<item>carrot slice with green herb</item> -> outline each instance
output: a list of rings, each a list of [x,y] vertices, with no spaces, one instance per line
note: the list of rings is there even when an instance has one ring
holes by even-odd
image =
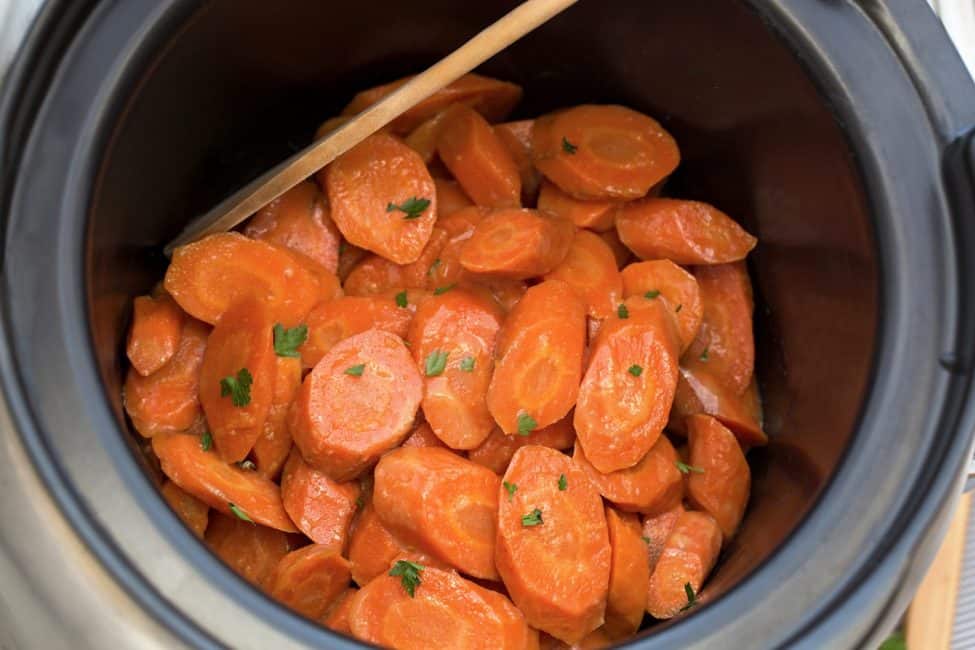
[[[405,291],[401,302],[406,302],[406,306],[400,306],[395,297],[381,296],[348,296],[318,305],[307,317],[308,336],[306,342],[299,348],[304,367],[314,367],[338,342],[371,329],[380,329],[405,339],[414,311],[408,307],[415,304],[418,298],[423,295]]]
[[[614,313],[620,303],[623,291],[622,279],[616,265],[616,260],[609,246],[598,235],[585,230],[578,230],[575,235],[568,253],[563,261],[544,278],[566,281],[586,304],[589,316],[596,318],[605,318]]]
[[[142,376],[147,376],[164,367],[175,354],[179,347],[185,316],[181,309],[168,294],[163,293],[157,297],[141,296],[135,298],[133,305],[133,318],[127,341],[126,353],[134,369]]]
[[[581,445],[575,445],[573,460],[585,471],[604,497],[622,510],[652,514],[665,511],[680,503],[684,493],[684,479],[676,464],[679,459],[670,441],[665,436],[661,436],[648,453],[633,467],[606,473],[599,472],[588,460]]]
[[[205,537],[205,541],[212,551],[236,573],[256,586],[264,588],[278,563],[290,550],[288,537],[284,532],[246,521],[235,516],[213,513]]]
[[[208,523],[209,506],[180,488],[172,481],[166,480],[161,489],[162,495],[186,526],[198,537],[202,539]]]
[[[703,315],[703,307],[698,284],[693,275],[689,273],[669,260],[655,260],[630,264],[622,272],[624,298],[641,296],[649,300],[662,299],[666,300],[674,311],[680,333],[682,353],[690,346],[697,334]]]
[[[646,610],[657,619],[668,619],[697,605],[701,587],[714,565],[721,547],[722,533],[714,518],[705,513],[692,511],[686,511],[679,514],[650,578]]]
[[[577,199],[559,189],[555,184],[546,181],[541,184],[541,190],[538,196],[537,209],[570,221],[580,228],[587,228],[597,232],[602,232],[610,230],[614,227],[616,212],[620,203],[614,201],[604,200],[585,200]]]
[[[405,265],[399,265],[377,255],[368,256],[351,271],[344,284],[346,294],[362,296],[379,294],[392,289],[416,288],[425,289],[437,289],[429,269],[440,256],[442,250],[448,239],[447,233],[439,228],[434,228],[429,239],[420,256],[416,261]]]
[[[468,452],[469,459],[490,469],[499,475],[505,472],[515,452],[522,447],[529,445],[537,445],[562,450],[571,448],[576,440],[571,414],[550,425],[524,435],[508,435],[497,428],[477,447]]]
[[[586,474],[561,452],[540,446],[526,446],[517,451],[504,476],[504,482],[518,487],[510,499],[504,487],[500,488],[496,561],[498,570],[513,600],[532,626],[568,643],[576,643],[602,623],[609,586],[611,551],[602,500]]]
[[[535,166],[562,190],[579,199],[590,200],[606,199],[629,200],[645,196],[652,186],[670,174],[677,166],[680,156],[673,138],[652,118],[630,109],[614,105],[583,105],[537,118],[534,123],[532,145]]]
[[[373,504],[369,502],[364,507],[356,520],[349,544],[348,557],[351,563],[352,578],[359,586],[364,586],[377,577],[387,572],[397,559],[404,559],[427,566],[447,567],[442,562],[406,545],[390,532],[381,522]]]
[[[349,562],[334,549],[327,546],[314,544],[290,552],[278,562],[268,579],[266,588],[270,597],[307,618],[318,619],[326,613],[349,585]]]
[[[690,451],[690,465],[700,470],[690,473],[688,483],[688,494],[692,504],[715,517],[726,541],[734,536],[744,514],[750,492],[751,477],[749,466],[734,434],[713,417],[706,415],[695,415],[688,418],[687,422]]]
[[[619,639],[630,636],[638,630],[645,610],[650,576],[647,558],[646,544],[642,539],[641,525],[636,515],[619,513],[611,507],[606,507],[606,517],[612,554],[609,589],[607,601],[604,629],[611,637]]]
[[[356,504],[360,494],[360,487],[356,482],[337,483],[321,472],[314,470],[305,463],[297,451],[293,450],[284,468],[281,481],[281,494],[284,508],[297,527],[317,545],[329,548],[340,554],[344,551],[349,533],[349,527],[357,508]]]
[[[495,211],[485,216],[477,225],[472,235],[461,250],[460,263],[469,272],[500,278],[519,279],[541,276],[551,271],[564,260],[569,251],[576,230],[571,222],[542,214],[534,210],[524,209],[506,209]]]

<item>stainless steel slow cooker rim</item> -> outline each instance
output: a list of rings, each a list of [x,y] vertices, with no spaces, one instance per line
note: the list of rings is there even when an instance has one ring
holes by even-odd
[[[81,265],[84,253],[80,244],[83,225],[76,223],[71,233],[66,233],[77,237],[65,236],[59,241],[64,248],[59,251],[71,263],[64,263],[59,276],[66,281],[61,286],[64,291],[60,303],[65,309],[67,317],[85,310],[82,298],[83,294],[83,278],[78,274],[71,275]],[[185,530],[177,526],[175,517],[160,507],[161,501],[154,495],[146,496],[156,507],[155,514],[166,520],[167,528],[172,528],[167,533],[170,543],[180,550],[185,550],[191,554],[201,555],[202,548]],[[712,614],[717,611],[736,594],[743,594],[742,590],[756,579],[760,573],[776,562],[781,564],[782,558],[780,552],[770,558],[766,566],[759,569],[729,593],[727,597],[718,602],[704,608],[689,621],[705,624],[707,619],[715,620]],[[92,386],[101,384],[97,374],[91,371],[93,351],[89,350],[69,350],[71,354],[71,371],[78,381],[90,381]],[[101,440],[111,442],[117,430],[110,412],[105,404],[88,406],[88,415],[105,428],[99,428]],[[673,640],[678,640],[677,633],[684,629],[680,636],[684,637],[688,634],[694,634],[689,630],[691,626],[678,623],[654,636],[660,644],[664,642],[664,637]],[[243,583],[207,554],[201,557],[208,571],[221,571],[229,577],[228,584],[234,584],[238,586]],[[120,468],[129,475],[128,479],[136,483],[143,482],[147,488],[149,483],[134,464],[129,467]],[[22,409],[17,414],[18,420],[26,426],[34,426],[28,421],[41,419],[36,411],[30,414]],[[844,462],[843,466],[838,469],[831,484],[825,489],[821,500],[828,496],[836,481],[842,474],[845,478],[848,471],[848,463]],[[97,163],[97,152],[81,151],[84,147],[79,146],[75,151],[85,158],[91,158],[84,164],[90,166]],[[804,531],[819,509],[817,505],[803,523],[793,533],[793,538]],[[73,335],[76,340],[80,335],[89,340],[86,322],[84,325],[79,324],[74,328]],[[67,475],[59,477],[51,477],[52,481],[71,482]],[[84,188],[76,185],[72,191],[86,194],[90,188]],[[21,398],[29,397],[24,385],[20,385]],[[9,381],[11,368],[5,364],[4,373]],[[286,615],[307,628],[307,624],[288,614]],[[656,646],[657,642],[649,643],[653,640],[646,640],[647,647]],[[82,175],[81,166],[75,169],[75,174]],[[37,436],[35,442],[43,443],[42,437]],[[10,304],[6,305],[9,320]],[[81,289],[72,293],[70,287]],[[12,390],[11,386],[7,385],[6,390]],[[92,409],[98,413],[89,413]],[[86,331],[80,333],[79,328]],[[67,198],[63,203],[68,204]],[[79,412],[79,419],[83,415]]]

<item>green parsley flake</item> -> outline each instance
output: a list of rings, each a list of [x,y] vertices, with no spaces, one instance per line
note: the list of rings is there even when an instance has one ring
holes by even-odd
[[[562,150],[569,154],[576,154],[578,147],[570,142],[568,140],[564,135],[561,142]]]
[[[641,536],[642,540],[647,544],[649,545],[651,543],[651,539],[649,537],[645,536]]]
[[[408,300],[407,291],[403,290],[395,295],[395,301],[398,307],[403,308],[407,308],[408,304]]]
[[[678,460],[675,464],[677,468],[680,472],[684,474],[695,473],[702,474],[704,473],[704,469],[684,463]]]
[[[543,524],[542,515],[542,511],[536,507],[532,512],[521,517],[522,527],[531,527]]]
[[[362,375],[364,371],[365,367],[364,363],[360,364],[354,365],[345,369],[344,374],[357,377]]]
[[[228,506],[232,513],[239,519],[250,523],[254,523],[252,519],[248,516],[244,510],[232,503],[228,503]]]
[[[657,298],[660,294],[660,290],[650,290],[650,291],[645,292],[644,297],[648,299],[653,299]]]
[[[641,376],[643,370],[642,366],[636,364],[632,364],[628,369],[628,371],[632,376],[637,377]]]
[[[435,350],[427,356],[425,363],[425,374],[429,377],[442,375],[446,367],[449,354],[447,351]]]
[[[201,436],[200,444],[202,451],[208,451],[212,448],[213,442],[212,434],[208,431],[204,431]]]
[[[397,210],[405,213],[404,220],[410,220],[419,218],[422,214],[430,205],[431,201],[425,198],[419,198],[415,196],[398,205],[391,202],[387,204],[386,212],[392,212]]]
[[[513,497],[518,488],[516,484],[505,481],[503,483],[503,488],[507,491],[509,500],[510,501]]]
[[[247,368],[242,368],[237,372],[236,376],[228,376],[220,380],[221,392],[221,397],[230,396],[233,406],[238,407],[243,407],[250,403],[251,398],[250,391],[253,381],[253,377]]]
[[[279,323],[274,325],[273,330],[273,344],[276,355],[282,357],[290,357],[295,358],[300,357],[297,348],[303,344],[307,339],[308,329],[307,325],[302,324],[293,328],[287,329]]]
[[[706,346],[699,356],[699,359],[703,362],[707,362],[709,359],[709,346]]]
[[[526,436],[532,433],[537,427],[537,421],[527,413],[520,413],[517,418],[517,423],[518,433],[523,436]]]
[[[629,310],[625,304],[620,304],[617,310],[617,314],[620,319],[627,319],[629,316]]]
[[[561,474],[558,480],[558,487],[559,491],[565,491],[567,488],[567,480],[565,475]]]
[[[473,372],[475,365],[476,361],[474,357],[469,356],[462,359],[460,365],[460,369],[464,372]]]
[[[455,287],[457,283],[452,283],[443,287],[438,287],[433,291],[434,295],[441,295],[449,291]]]
[[[688,581],[684,585],[684,589],[687,599],[687,604],[682,607],[679,611],[682,612],[687,610],[691,608],[697,604],[697,596],[692,586]]]
[[[408,594],[412,599],[415,594],[415,590],[421,583],[421,575],[424,570],[424,566],[417,563],[406,560],[398,560],[387,574],[394,577],[401,577],[401,583]]]

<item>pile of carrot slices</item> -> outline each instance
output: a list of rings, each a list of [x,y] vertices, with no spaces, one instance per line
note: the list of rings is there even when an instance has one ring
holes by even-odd
[[[394,648],[598,648],[624,640],[652,621],[689,613],[709,599],[705,583],[724,546],[737,532],[750,496],[749,448],[766,443],[753,368],[752,291],[744,260],[757,240],[714,205],[666,196],[665,182],[681,160],[675,141],[653,118],[619,105],[583,105],[528,120],[503,122],[523,94],[515,84],[470,74],[438,92],[266,207],[236,232],[213,235],[176,250],[162,284],[134,301],[123,402],[134,428],[147,439],[165,477],[161,493],[190,530],[246,580],[303,616],[363,641]],[[319,138],[397,87],[403,80],[362,92],[318,130]]]

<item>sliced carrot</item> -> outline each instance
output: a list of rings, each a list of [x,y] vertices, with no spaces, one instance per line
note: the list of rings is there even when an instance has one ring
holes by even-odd
[[[493,649],[504,650],[522,650],[525,635],[513,633],[508,614],[500,613],[493,597],[486,597],[484,591],[455,573],[423,565],[418,573],[419,583],[412,587],[412,596],[406,589],[407,581],[399,576],[384,574],[373,580],[353,597],[349,615],[350,625],[353,636],[361,641],[399,650],[427,650],[431,648],[449,648],[453,650]]]
[[[287,418],[289,407],[294,400],[301,385],[302,373],[301,358],[280,356],[275,359],[276,369],[272,402],[261,433],[251,451],[257,472],[262,476],[273,479],[277,477],[287,458],[292,447],[292,440],[287,425]]]
[[[523,446],[536,445],[562,450],[571,448],[576,440],[571,414],[550,425],[524,435],[507,435],[499,428],[495,428],[488,437],[477,447],[468,452],[469,460],[484,466],[500,475],[505,472],[515,452]]]
[[[401,307],[397,304],[395,297],[377,296],[362,297],[356,296],[347,296],[336,300],[320,304],[307,316],[308,337],[306,341],[299,349],[304,367],[313,367],[339,342],[374,328],[389,332],[402,338],[406,337],[413,313],[408,307],[411,303],[407,301],[407,307]]]
[[[568,253],[564,260],[544,278],[566,281],[586,304],[589,315],[595,318],[606,318],[614,312],[621,300],[623,289],[621,277],[616,265],[616,260],[611,249],[599,236],[586,230],[578,230],[575,235]]]
[[[288,327],[297,326],[323,293],[318,278],[285,249],[263,241],[254,240],[235,232],[211,235],[193,243],[177,248],[165,276],[165,288],[182,308],[191,315],[210,324],[215,324],[229,307],[247,297],[257,298],[266,305],[272,322],[279,322]]]
[[[498,335],[495,355],[498,359],[488,391],[487,400],[488,407],[499,427],[507,434],[526,433],[545,427],[563,418],[575,404],[582,372],[582,361],[585,344],[585,319],[584,306],[569,285],[559,280],[548,280],[529,289],[508,316]]]
[[[206,532],[205,541],[212,551],[234,571],[246,580],[259,587],[264,588],[276,565],[290,550],[288,536],[281,531],[247,522],[233,516],[214,513]]]
[[[314,544],[290,552],[281,559],[275,567],[267,582],[266,588],[270,597],[308,618],[317,619],[323,616],[348,587],[350,578],[348,561],[336,550],[327,546]]]
[[[681,368],[667,429],[679,433],[686,433],[685,417],[699,413],[704,413],[714,416],[734,433],[743,447],[762,446],[766,444],[768,439],[763,429],[761,404],[756,382],[754,377],[743,395],[737,395],[729,388],[716,379],[704,368]]]
[[[696,267],[693,272],[699,284],[703,306],[703,319],[696,338],[682,358],[683,366],[693,370],[706,368],[709,373],[737,394],[744,393],[753,377],[755,354],[752,321],[754,306],[751,285],[745,263],[741,263]]]
[[[356,482],[337,483],[321,472],[314,470],[305,463],[298,452],[293,450],[283,470],[281,482],[281,495],[284,507],[293,522],[309,538],[318,545],[332,549],[337,553],[343,553],[348,539],[350,524],[357,508],[356,504],[360,494],[360,487]]]
[[[136,297],[133,304],[133,319],[128,336],[126,351],[133,368],[142,376],[148,376],[165,366],[174,355],[179,347],[185,316],[181,309],[168,294],[163,294],[158,297],[144,296]]]
[[[613,229],[618,206],[618,202],[606,200],[585,200],[577,199],[561,190],[553,183],[546,181],[541,184],[541,190],[538,196],[537,209],[570,221],[580,228],[587,228],[597,232],[604,232]]]
[[[646,517],[643,520],[642,536],[647,545],[648,566],[652,574],[678,518],[685,511],[683,504],[679,503],[675,506],[663,513]]]
[[[604,627],[608,635],[618,639],[630,636],[638,630],[645,610],[650,575],[647,559],[647,546],[641,537],[642,533],[640,522],[636,515],[619,513],[611,507],[606,506],[606,517],[612,554],[609,588]]]
[[[619,238],[618,234],[615,229],[604,232],[598,234],[602,238],[612,250],[616,259],[618,268],[623,268],[633,257],[631,252]]]
[[[534,203],[538,194],[542,176],[534,166],[532,159],[532,131],[534,120],[522,120],[494,125],[495,133],[507,149],[515,163],[521,179],[522,197],[523,204],[529,205]]]
[[[160,461],[163,473],[182,489],[212,507],[230,516],[245,516],[256,523],[286,532],[297,532],[283,506],[280,491],[276,484],[252,471],[224,463],[213,451],[204,451],[199,437],[182,434],[160,434],[152,438],[152,449]]]
[[[524,209],[508,209],[493,211],[481,220],[461,251],[461,265],[469,271],[501,278],[520,279],[541,276],[551,271],[564,260],[572,244],[575,228],[571,222],[542,214],[534,210]]]
[[[668,260],[655,260],[630,264],[622,272],[624,297],[642,296],[651,300],[661,298],[665,299],[674,311],[681,339],[681,354],[687,349],[696,337],[703,315],[703,307],[698,285],[693,275]]]
[[[500,480],[494,473],[445,449],[411,447],[398,449],[385,455],[376,467],[373,503],[384,526],[405,542],[448,563],[464,573],[480,578],[498,579],[494,563],[495,535]]]
[[[318,128],[314,136],[314,140],[318,140],[325,136],[330,134],[346,124],[347,122],[351,120],[352,115],[340,115],[326,119]]]
[[[695,602],[704,582],[714,565],[721,547],[722,533],[714,519],[709,514],[693,511],[686,511],[679,514],[650,578],[646,611],[656,618],[665,619],[674,617],[690,604],[688,589],[695,595]]]
[[[444,443],[434,433],[428,422],[424,422],[415,428],[408,438],[403,442],[401,446],[406,447],[436,447],[445,448]]]
[[[200,400],[213,436],[213,442],[220,457],[227,462],[237,462],[245,459],[262,432],[275,392],[276,365],[272,334],[274,322],[269,318],[265,306],[255,299],[249,298],[229,308],[220,319],[209,336],[200,375]],[[244,385],[239,392],[235,386]]]
[[[452,289],[440,295],[433,296],[419,307],[410,327],[409,340],[412,353],[424,377],[423,413],[434,433],[449,447],[456,449],[471,449],[482,443],[494,427],[494,421],[487,407],[486,394],[493,375],[495,342],[504,314],[491,300],[460,289]]]
[[[577,642],[603,622],[609,584],[611,552],[602,501],[597,490],[583,471],[561,452],[540,446],[526,446],[517,451],[504,476],[504,482],[516,487],[510,497],[507,489],[501,488],[498,522],[496,562],[498,570],[513,600],[531,625],[569,643]]]
[[[485,289],[502,309],[506,313],[511,311],[524,296],[529,286],[524,281],[520,280],[486,279],[478,279],[469,285],[473,288],[478,287]]]
[[[694,201],[660,198],[648,198],[625,204],[617,214],[616,227],[621,240],[641,259],[668,259],[678,264],[719,264],[742,260],[755,247],[757,240],[723,212],[708,204]]]
[[[318,296],[314,303],[333,300],[343,296],[344,294],[340,281],[337,275],[311,258],[295,251],[290,251],[292,257],[317,279],[319,286]]]
[[[575,445],[573,460],[585,471],[604,497],[622,510],[652,514],[663,512],[680,503],[684,492],[684,479],[676,464],[678,456],[667,436],[660,436],[652,448],[637,464],[632,467],[608,473],[599,472],[589,462],[581,445]]]
[[[323,625],[333,631],[347,636],[351,636],[351,629],[348,616],[351,609],[352,597],[357,593],[357,589],[350,587],[344,591],[334,600],[326,613],[320,620]]]
[[[470,198],[464,192],[456,181],[449,180],[438,178],[434,178],[434,182],[436,187],[438,210],[438,222],[460,210],[474,205]]]
[[[449,107],[432,116],[421,123],[404,138],[404,142],[418,153],[425,164],[430,165],[437,152],[437,146],[444,122],[444,117],[450,112]]]
[[[292,188],[260,210],[247,224],[244,230],[244,235],[279,245],[309,257],[333,274],[337,272],[340,235],[331,218],[329,207],[324,196],[315,183],[306,180]]]
[[[351,577],[361,588],[390,568],[396,558],[408,548],[396,538],[382,523],[376,513],[374,505],[370,502],[366,504],[356,521],[356,525],[351,535],[348,554],[351,565]]]
[[[528,626],[524,616],[513,604],[505,593],[481,586],[475,583],[474,587],[476,592],[494,609],[497,616],[502,622],[504,626],[504,647],[516,648],[526,650],[539,650],[538,631]]]
[[[397,134],[407,134],[420,124],[451,104],[459,103],[469,106],[480,113],[490,122],[502,120],[520,99],[522,94],[520,86],[510,83],[470,73],[463,76],[414,106],[393,121],[389,127]],[[372,88],[358,93],[342,111],[342,116],[352,116],[362,111],[392,92],[412,78],[409,76],[396,81]]]
[[[485,119],[477,112],[463,105],[452,106],[445,114],[437,143],[437,150],[441,159],[466,193],[477,205],[494,208],[516,208],[521,206],[521,180],[518,169],[508,150]]]
[[[444,286],[463,283],[468,286],[474,279],[461,265],[461,257],[464,246],[473,234],[475,228],[487,213],[487,209],[470,206],[458,210],[438,220],[438,227],[444,229],[448,235],[447,241],[441,250],[435,264],[431,266],[429,275],[434,286]]]
[[[588,200],[606,199],[629,200],[645,196],[652,186],[671,173],[677,166],[680,156],[674,139],[654,119],[630,109],[614,105],[582,105],[570,109],[543,116],[535,120],[532,137],[534,164],[547,178],[573,197]]]
[[[691,471],[688,482],[688,494],[691,501],[696,507],[712,515],[722,531],[726,541],[732,538],[737,530],[748,502],[751,479],[749,466],[734,434],[713,417],[706,415],[694,415],[687,419],[690,449],[690,465],[700,471]]]
[[[320,180],[326,189],[332,209],[332,217],[345,239],[355,245],[369,250],[398,264],[406,264],[416,261],[430,237],[437,212],[435,185],[419,155],[395,137],[381,133],[370,136],[338,158],[319,173]]]
[[[422,397],[422,381],[409,351],[399,337],[377,329],[372,329],[339,342],[320,360],[305,380],[292,410],[290,429],[296,445],[308,464],[338,481],[351,480],[375,463],[381,454],[399,444],[411,430]]]
[[[370,254],[368,251],[353,245],[343,240],[339,247],[338,276],[341,282],[345,281],[351,272],[360,261]]]
[[[188,317],[183,325],[179,345],[176,352],[167,364],[151,375],[144,377],[133,368],[129,369],[123,391],[123,402],[135,429],[142,435],[148,438],[160,433],[171,433],[187,431],[202,421],[203,417],[199,399],[199,376],[210,328],[201,322]]]
[[[186,526],[198,537],[202,539],[208,523],[209,506],[183,490],[168,479],[162,486],[161,491],[162,495]]]
[[[664,301],[630,298],[621,305],[617,315],[604,321],[593,345],[587,370],[580,386],[574,421],[578,438],[590,463],[601,472],[607,473],[633,467],[646,455],[657,441],[665,425],[677,384],[679,343],[675,322]]]
[[[448,239],[447,233],[439,228],[434,228],[429,239],[417,261],[404,265],[397,264],[377,255],[371,255],[362,260],[349,274],[344,285],[346,294],[362,296],[378,294],[392,289],[415,288],[437,288],[430,270],[434,265]]]

